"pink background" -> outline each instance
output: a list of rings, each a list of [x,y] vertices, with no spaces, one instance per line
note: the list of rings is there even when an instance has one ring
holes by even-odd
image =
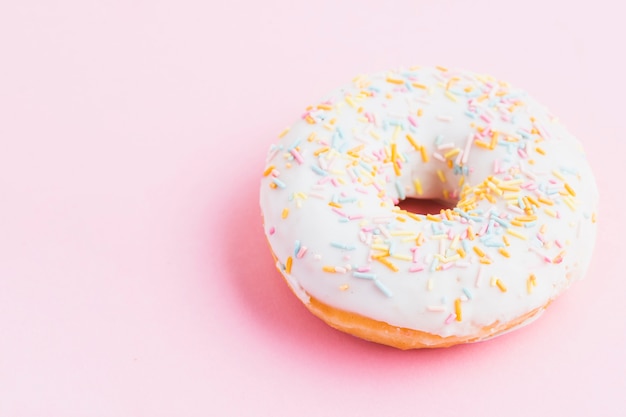
[[[353,1],[176,1],[172,0],[64,1],[4,1],[0,7],[0,416],[14,416],[440,416],[624,415],[626,406],[626,281],[624,270],[623,168],[625,151],[624,22],[617,1]],[[490,342],[445,350],[403,352],[363,342],[332,330],[310,315],[282,282],[263,239],[257,192],[266,150],[282,129],[293,122],[303,108],[357,74],[415,64],[443,65],[490,73],[524,88],[546,104],[584,142],[602,194],[599,236],[588,278],[563,295],[535,324]]]

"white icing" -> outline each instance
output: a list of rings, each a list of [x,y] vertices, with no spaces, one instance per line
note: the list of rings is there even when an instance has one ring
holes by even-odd
[[[440,335],[471,336],[487,325],[508,322],[544,305],[585,274],[593,247],[598,196],[595,181],[577,139],[560,125],[546,109],[525,93],[489,77],[465,72],[423,68],[358,78],[310,109],[268,152],[267,169],[261,185],[261,205],[268,241],[290,286],[304,303],[309,303],[309,295],[326,304],[393,325]],[[446,220],[437,222],[420,215],[421,221],[397,212],[394,202],[405,197],[449,200],[454,206],[462,192],[461,177],[471,196],[481,187],[493,202],[481,196],[470,211],[460,203],[451,221],[438,212],[432,215]],[[428,163],[409,141],[407,133],[418,146],[424,146]],[[453,315],[459,302],[462,313],[460,322]],[[472,241],[467,237],[469,225],[478,236]],[[492,263],[480,263],[481,250]],[[371,256],[388,253],[381,263]],[[298,245],[308,248],[298,257]],[[533,273],[536,285],[528,282]],[[492,144],[492,131],[498,134]]]

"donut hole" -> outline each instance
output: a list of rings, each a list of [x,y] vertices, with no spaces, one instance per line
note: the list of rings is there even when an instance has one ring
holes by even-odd
[[[456,203],[452,201],[437,199],[421,199],[408,197],[403,200],[399,201],[396,206],[411,213],[424,215],[431,214],[439,214],[443,210],[456,208]]]

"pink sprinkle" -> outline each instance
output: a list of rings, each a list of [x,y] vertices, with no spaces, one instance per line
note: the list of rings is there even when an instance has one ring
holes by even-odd
[[[307,250],[307,247],[303,246],[302,246],[296,255],[297,258],[302,258],[305,254]]]
[[[452,313],[451,313],[445,321],[445,324],[449,324],[454,320],[456,319],[456,314]]]
[[[437,305],[438,306],[428,306],[427,309],[428,311],[433,312],[444,312],[446,307]]]
[[[558,239],[554,241],[555,245],[560,248],[563,248],[563,246],[561,242]]]
[[[290,152],[294,158],[299,164],[303,164],[304,161],[302,155],[294,148],[295,149],[291,149]]]
[[[409,117],[408,115],[408,119],[411,125],[415,127],[417,127],[417,122],[414,117],[410,115]]]
[[[499,173],[500,169],[500,162],[497,158],[494,162],[493,173],[495,174]]]
[[[434,152],[433,155],[434,158],[442,162],[445,162],[445,158],[440,154],[436,152]]]
[[[332,210],[336,213],[343,217],[348,217],[347,214],[335,207],[333,207]]]
[[[361,272],[367,272],[371,270],[371,267],[369,266],[361,266],[356,269],[356,271]]]
[[[475,286],[476,288],[480,287],[481,282],[482,278],[482,266],[479,266],[475,281]]]
[[[339,187],[339,184],[336,178],[333,177],[331,180],[331,182],[335,187]]]
[[[368,194],[367,190],[366,190],[362,188],[355,188],[355,192],[356,191],[363,194]]]
[[[409,268],[409,272],[419,272],[424,270],[424,266],[423,265],[419,265],[417,266],[413,266]]]
[[[518,153],[521,158],[526,159],[528,155],[527,154],[525,150],[521,148],[518,148]]]
[[[348,216],[349,220],[356,220],[361,219],[365,216],[363,214],[360,214],[356,215],[352,215]]]
[[[491,123],[492,121],[491,119],[484,114],[483,113],[480,117],[481,119],[487,123]]]
[[[269,230],[269,235],[273,235],[275,232],[275,228],[273,227],[272,226]]]
[[[541,233],[537,233],[536,237],[544,244],[545,244],[545,238]]]

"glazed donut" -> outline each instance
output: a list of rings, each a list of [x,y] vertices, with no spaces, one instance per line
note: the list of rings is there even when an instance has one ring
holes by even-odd
[[[580,144],[547,110],[524,92],[490,76],[445,68],[415,68],[359,77],[304,112],[298,121],[279,135],[278,143],[270,147],[262,179],[260,197],[264,230],[278,269],[292,290],[311,312],[333,327],[361,338],[403,349],[448,346],[488,339],[527,323],[541,314],[552,300],[586,273],[594,245],[598,196],[595,181]],[[422,215],[399,206],[404,199],[440,200],[440,210]]]

